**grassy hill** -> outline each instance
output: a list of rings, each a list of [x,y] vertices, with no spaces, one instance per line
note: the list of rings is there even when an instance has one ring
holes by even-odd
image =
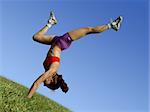
[[[7,79],[1,76],[0,77],[0,112],[71,112],[70,110],[66,108],[52,100],[47,98],[47,97],[41,95],[37,93],[35,93],[33,97],[30,99],[26,98],[28,92],[28,88],[21,85],[17,83]]]

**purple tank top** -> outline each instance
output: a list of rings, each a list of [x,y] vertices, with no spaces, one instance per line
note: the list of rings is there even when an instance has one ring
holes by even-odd
[[[66,49],[71,45],[72,41],[73,41],[68,33],[66,33],[62,36],[55,36],[52,41],[52,47],[56,45],[60,47],[62,49],[60,50],[65,50]]]

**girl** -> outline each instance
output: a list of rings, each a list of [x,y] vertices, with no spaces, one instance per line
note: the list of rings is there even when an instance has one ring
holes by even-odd
[[[47,55],[47,56],[43,64],[45,69],[45,72],[38,78],[37,78],[33,84],[30,89],[27,97],[30,98],[31,98],[34,93],[42,82],[44,82],[44,85],[53,90],[57,89],[57,88],[61,87],[62,91],[66,93],[68,91],[68,87],[66,83],[64,81],[61,75],[58,75],[57,72],[59,68],[60,64],[60,56],[62,51],[66,49],[70,46],[72,42],[74,42],[79,39],[89,34],[100,33],[105,31],[109,29],[114,29],[112,30],[118,31],[123,18],[124,17],[120,16],[116,19],[108,24],[100,26],[92,27],[86,27],[73,30],[68,32],[61,36],[45,35],[45,34],[48,30],[50,28],[54,25],[57,24],[57,21],[55,16],[53,12],[51,12],[50,15],[50,17],[47,24],[38,32],[33,35],[33,40],[43,44],[50,45],[51,45],[51,47],[48,52]]]

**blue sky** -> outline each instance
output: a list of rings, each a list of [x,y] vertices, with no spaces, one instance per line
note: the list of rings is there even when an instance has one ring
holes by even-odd
[[[100,34],[89,35],[82,39],[74,42],[73,43],[70,48],[64,51],[61,56],[61,66],[58,72],[63,75],[70,88],[69,92],[66,95],[59,90],[53,92],[41,85],[37,91],[38,92],[54,100],[76,112],[148,112],[148,0],[79,0],[75,1],[63,0],[54,1],[44,0],[21,0],[23,1],[15,0],[0,0],[0,70],[0,74],[4,76],[28,87],[30,87],[33,82],[44,70],[42,64],[46,56],[46,54],[50,46],[44,45],[37,43],[32,40],[32,35],[45,25],[49,16],[49,12],[53,10],[57,16],[58,24],[49,30],[47,34],[61,35],[71,30],[82,27],[102,25],[109,23],[111,17],[114,19],[121,14],[124,18],[120,31],[117,32],[110,30]]]

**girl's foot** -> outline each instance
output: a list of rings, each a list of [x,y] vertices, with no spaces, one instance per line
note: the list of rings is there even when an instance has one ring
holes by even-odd
[[[118,31],[120,28],[121,23],[123,19],[123,18],[124,17],[120,16],[118,18],[113,21],[111,21],[110,25],[109,23],[110,28],[115,29],[113,30]]]
[[[50,17],[48,21],[48,24],[55,25],[53,24],[57,24],[57,20],[54,14],[55,13],[51,11],[50,13]]]

